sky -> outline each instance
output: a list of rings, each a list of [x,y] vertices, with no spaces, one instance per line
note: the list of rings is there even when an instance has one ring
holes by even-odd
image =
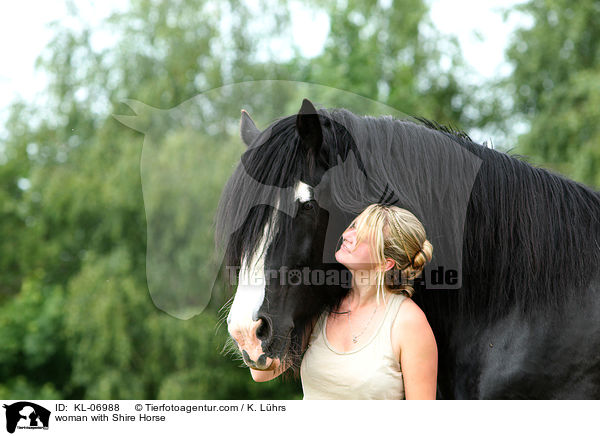
[[[35,71],[35,60],[53,35],[48,23],[54,20],[66,21],[67,11],[64,0],[21,0],[3,4],[0,16],[0,38],[4,62],[0,63],[0,127],[5,118],[7,105],[17,97],[33,102],[36,95],[45,88],[44,75]],[[431,18],[435,26],[444,34],[455,35],[458,39],[465,59],[473,68],[475,78],[483,79],[508,74],[510,69],[504,60],[504,50],[509,41],[509,35],[516,25],[526,25],[526,20],[521,16],[512,16],[506,23],[502,19],[500,9],[520,3],[524,0],[428,0],[431,10]],[[327,35],[327,17],[323,14],[310,14],[299,0],[292,5],[294,24],[291,35],[296,42],[302,41],[301,48],[304,55],[314,56],[319,53]],[[82,16],[91,23],[98,23],[113,11],[125,3],[118,0],[74,0]],[[310,39],[306,36],[306,22],[312,23]]]

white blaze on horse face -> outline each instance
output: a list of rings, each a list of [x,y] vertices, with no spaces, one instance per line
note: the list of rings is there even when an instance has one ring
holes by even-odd
[[[267,231],[275,228],[276,213],[272,214],[270,226],[268,222],[263,229],[262,237],[252,259],[248,262],[243,261],[240,270],[237,290],[227,319],[229,333],[238,343],[242,347],[259,347],[255,333],[257,326],[258,312],[264,301],[266,284],[264,266],[266,252],[273,238],[273,234]],[[279,199],[274,207],[277,211],[279,203]]]
[[[241,266],[239,276],[238,287],[227,320],[230,330],[234,327],[240,328],[247,327],[257,320],[257,313],[264,301],[265,289],[264,259],[266,242],[269,239],[263,230],[263,237],[254,257],[248,263],[244,261]]]
[[[294,190],[295,194],[295,200],[299,200],[301,202],[305,202],[309,201],[313,199],[313,188],[300,180],[296,185]]]
[[[274,230],[277,213],[273,213],[270,225],[265,225],[262,237],[253,257],[250,262],[242,262],[239,275],[238,287],[227,319],[229,333],[238,343],[240,347],[250,352],[249,348],[255,349],[260,346],[255,335],[258,317],[258,312],[264,301],[266,280],[264,268],[266,251],[271,243],[274,235],[268,232],[269,228]],[[299,181],[294,188],[294,199],[304,203],[313,199],[313,188],[303,182]],[[277,211],[280,204],[277,200],[275,208]]]

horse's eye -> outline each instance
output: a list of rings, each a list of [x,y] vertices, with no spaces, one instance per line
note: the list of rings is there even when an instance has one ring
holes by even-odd
[[[313,209],[313,205],[311,201],[303,203],[302,208],[305,210],[309,210]]]

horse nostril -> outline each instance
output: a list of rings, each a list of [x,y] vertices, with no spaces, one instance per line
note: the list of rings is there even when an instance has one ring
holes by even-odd
[[[258,359],[256,363],[258,368],[264,368],[266,365],[266,355],[263,353]]]
[[[259,358],[256,361],[256,362],[251,359],[248,353],[244,350],[242,350],[242,354],[244,362],[247,366],[252,367],[256,369],[266,369],[267,361],[267,357],[265,353],[261,354]]]
[[[260,340],[265,340],[269,337],[270,333],[270,325],[265,317],[261,317],[258,319],[262,322],[261,323],[257,328],[256,333],[257,338]]]
[[[242,350],[242,354],[244,362],[246,365],[250,366],[254,363],[252,359],[251,360],[248,354],[245,350]]]

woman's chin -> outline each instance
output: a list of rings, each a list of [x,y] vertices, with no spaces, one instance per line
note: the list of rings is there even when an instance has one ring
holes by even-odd
[[[345,266],[346,266],[343,249],[339,249],[335,254],[335,259],[341,264]]]

